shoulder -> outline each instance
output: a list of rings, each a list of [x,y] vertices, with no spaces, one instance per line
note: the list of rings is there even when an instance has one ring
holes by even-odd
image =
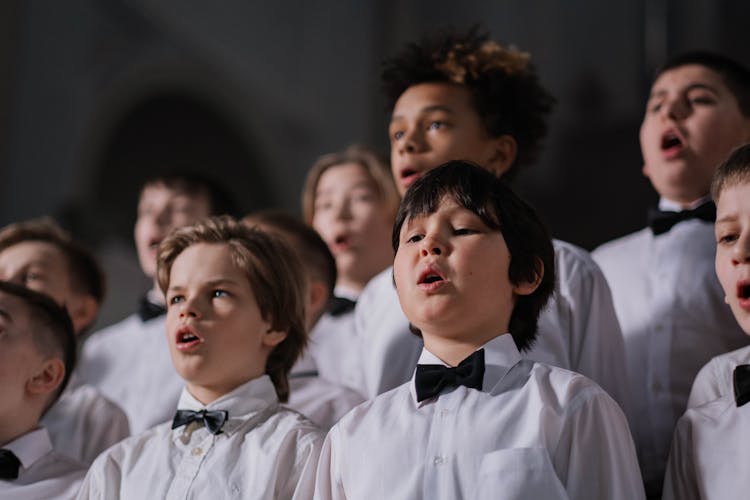
[[[593,258],[601,265],[610,259],[615,259],[622,258],[628,252],[642,247],[652,238],[652,234],[650,228],[645,228],[640,230],[605,243],[596,248],[592,253]]]
[[[713,365],[720,369],[723,369],[727,368],[733,370],[737,365],[750,363],[750,345],[716,356],[709,361],[709,364]]]
[[[133,314],[118,322],[96,331],[87,338],[83,345],[84,352],[88,351],[97,350],[105,346],[109,347],[120,338],[126,336],[139,329],[143,324],[137,314]]]
[[[384,295],[395,294],[395,287],[392,276],[392,267],[389,267],[372,278],[368,282],[357,300],[357,306],[354,311],[359,311],[364,303],[369,306],[380,301]]]
[[[297,439],[303,441],[315,441],[322,440],[324,433],[318,426],[305,416],[297,411],[282,405],[278,405],[273,408],[270,416],[259,427],[249,427],[247,432],[254,432],[259,431],[265,435],[276,435],[283,434],[296,436]]]
[[[584,406],[597,402],[608,406],[613,405],[617,408],[617,403],[595,382],[585,376],[575,372],[543,363],[535,362],[530,372],[527,389],[533,389],[544,406],[555,410],[561,413],[572,413]]]
[[[410,380],[399,386],[362,403],[356,406],[343,417],[334,427],[346,434],[354,434],[361,431],[369,433],[376,429],[393,429],[394,425],[409,421],[411,415],[416,412],[417,407],[410,390],[410,385],[414,383]]]
[[[166,451],[171,441],[171,421],[156,426],[133,436],[127,438],[117,443],[98,456],[91,466],[92,469],[108,469],[115,468],[121,470],[128,469],[134,464],[148,456],[156,455],[164,451],[166,459]]]
[[[575,279],[590,279],[594,277],[601,276],[601,271],[589,252],[579,247],[569,243],[558,240],[554,240],[555,260],[555,265],[560,283],[566,282]]]

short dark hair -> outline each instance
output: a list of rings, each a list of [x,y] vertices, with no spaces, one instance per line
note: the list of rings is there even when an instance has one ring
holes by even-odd
[[[714,175],[711,187],[711,194],[714,201],[717,203],[722,193],[726,188],[735,186],[742,183],[750,183],[750,143],[735,149],[723,163],[718,168]]]
[[[166,295],[169,285],[171,268],[177,257],[190,246],[201,243],[216,244],[226,244],[229,248],[235,265],[245,272],[263,318],[271,323],[271,330],[287,332],[286,338],[272,350],[266,363],[265,371],[271,378],[280,401],[286,402],[289,395],[288,375],[294,363],[301,354],[307,342],[307,333],[305,327],[305,291],[306,281],[297,255],[282,239],[267,232],[246,226],[227,216],[207,218],[191,226],[185,226],[174,231],[160,244],[158,252],[157,279],[161,289]]]
[[[333,296],[333,292],[337,279],[336,262],[327,245],[317,232],[297,217],[279,210],[263,210],[251,214],[244,217],[241,222],[252,226],[256,225],[263,229],[267,229],[279,233],[291,246],[297,250],[301,262],[306,269],[309,275],[324,283],[329,291],[329,298]]]
[[[170,189],[180,191],[192,196],[205,195],[209,203],[209,215],[215,216],[222,215],[237,216],[238,212],[236,204],[231,196],[220,183],[209,177],[195,172],[174,170],[154,175],[148,178],[142,183],[139,192],[139,198],[143,193],[145,188],[158,185],[162,185]]]
[[[528,54],[511,47],[504,47],[489,39],[489,35],[481,32],[478,26],[474,26],[464,34],[445,29],[426,36],[416,43],[407,44],[395,57],[384,61],[382,75],[382,88],[387,100],[388,109],[392,111],[400,96],[410,87],[422,83],[443,82],[465,86],[472,94],[474,107],[491,138],[506,135],[513,136],[518,146],[518,153],[511,169],[503,175],[510,179],[517,171],[517,167],[534,163],[541,149],[541,143],[547,132],[547,118],[555,103],[555,99],[541,84]]]
[[[746,117],[750,117],[750,70],[735,60],[723,55],[707,51],[690,51],[675,56],[666,61],[662,66],[658,68],[654,77],[654,81],[665,72],[680,67],[688,65],[699,65],[716,72],[722,79],[724,83],[737,100],[741,114]]]
[[[90,251],[75,241],[69,233],[64,230],[52,219],[48,217],[44,217],[11,224],[0,230],[0,252],[23,242],[36,241],[50,243],[61,251],[67,261],[71,284],[76,292],[93,297],[101,305],[105,294],[105,277],[97,260]]]
[[[64,362],[65,372],[62,382],[46,405],[45,411],[54,404],[67,385],[76,364],[76,338],[72,322],[67,311],[63,306],[59,305],[50,297],[42,293],[31,290],[24,286],[5,281],[0,281],[0,292],[16,297],[26,304],[31,328],[30,337],[41,354],[59,357]]]
[[[403,199],[397,215],[392,237],[394,251],[398,250],[401,227],[407,221],[415,217],[436,212],[443,198],[448,197],[464,208],[474,213],[490,228],[502,234],[510,254],[509,279],[512,283],[535,282],[541,274],[540,284],[531,294],[518,297],[510,319],[509,330],[519,350],[527,350],[532,346],[536,336],[538,317],[554,290],[555,282],[554,251],[549,233],[535,210],[512,191],[506,182],[475,164],[464,161],[451,161],[426,173],[408,189]]]

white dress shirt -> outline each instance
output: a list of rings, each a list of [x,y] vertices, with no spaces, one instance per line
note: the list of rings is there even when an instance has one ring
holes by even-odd
[[[75,498],[86,470],[86,465],[53,450],[51,441],[45,428],[38,428],[1,447],[12,451],[17,457],[21,463],[18,478],[13,480],[0,480],[0,498],[11,500],[67,500]]]
[[[323,436],[319,429],[298,413],[280,406],[271,379],[265,375],[242,385],[208,405],[201,404],[185,388],[179,401],[179,409],[196,410],[228,410],[229,418],[218,435],[211,434],[203,425],[194,422],[173,430],[170,423],[165,423],[115,445],[95,461],[85,479],[78,499],[195,499],[218,498],[267,499],[303,499],[312,497],[316,468]]]
[[[633,400],[633,417],[630,422],[648,492],[658,493],[661,488],[674,426],[686,408],[691,385],[700,368],[714,356],[739,348],[750,341],[737,324],[728,306],[724,302],[724,293],[714,271],[715,242],[713,224],[693,219],[676,224],[670,231],[656,236],[647,228],[601,246],[593,254],[609,282],[626,345],[626,351],[632,394],[640,396]]]
[[[117,405],[107,399],[95,388],[89,385],[76,385],[72,379],[71,384],[63,393],[58,400],[45,414],[40,423],[48,430],[54,449],[89,466],[101,452],[130,435],[127,415]]]
[[[492,499],[513,500],[527,499],[634,500],[645,498],[633,444],[626,419],[618,405],[595,383],[578,374],[521,358],[510,335],[506,333],[485,344],[485,370],[482,391],[461,386],[445,390],[437,397],[417,402],[413,380],[357,407],[332,428],[324,444],[317,476],[315,499],[389,499]],[[446,364],[424,348],[418,362],[424,364]]]
[[[136,434],[172,418],[184,383],[173,367],[166,336],[165,315],[143,322],[136,313],[122,321],[93,334],[84,344],[77,374],[82,380],[98,388],[104,396],[118,404],[127,413],[131,433]]]
[[[744,364],[750,364],[750,345],[742,348],[714,357],[700,370],[693,383],[688,401],[688,408],[693,408],[705,404],[725,395],[733,395],[733,372],[737,365]]]
[[[524,353],[525,358],[578,372],[592,379],[608,392],[627,413],[630,403],[630,396],[626,373],[626,363],[622,354],[624,349],[623,340],[606,280],[596,264],[584,250],[564,242],[554,240],[556,280],[555,293],[540,316],[537,340],[530,351]],[[387,269],[371,280],[359,298],[355,311],[355,326],[359,344],[359,364],[364,374],[364,384],[361,391],[366,397],[373,397],[406,382],[411,375],[422,346],[421,340],[409,332],[408,321],[403,313],[393,284],[392,269]]]
[[[343,385],[361,394],[363,385],[363,374],[359,356],[353,354],[359,351],[359,343],[354,326],[354,310],[336,316],[326,313],[320,318],[311,331],[306,355],[313,359],[319,376],[338,385]]]
[[[664,500],[723,500],[747,498],[750,491],[750,476],[747,469],[750,462],[750,448],[747,441],[750,436],[750,403],[737,408],[733,396],[725,396],[698,407],[689,409],[678,422],[675,431],[664,486]]]
[[[290,393],[289,400],[286,406],[301,413],[322,429],[327,430],[337,422],[344,415],[353,408],[366,400],[363,396],[351,389],[331,382],[319,376],[292,376],[289,381],[290,385]]]

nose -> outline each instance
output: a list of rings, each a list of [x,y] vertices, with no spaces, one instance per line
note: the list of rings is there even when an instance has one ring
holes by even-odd
[[[179,315],[180,319],[184,320],[191,319],[199,319],[201,316],[200,312],[200,308],[198,302],[195,298],[186,298],[179,304]]]
[[[446,247],[438,237],[434,235],[426,235],[423,239],[420,248],[420,253],[422,257],[426,257],[430,255],[442,255],[446,252]]]
[[[400,142],[399,151],[401,153],[415,153],[421,151],[424,143],[423,138],[418,127],[413,127],[404,132],[404,136]]]
[[[342,220],[351,219],[352,216],[350,200],[346,199],[339,202],[335,209],[336,218]]]
[[[743,231],[733,248],[733,261],[737,264],[750,262],[750,231]]]
[[[689,106],[685,98],[680,97],[680,98],[667,99],[664,103],[661,109],[663,117],[675,120],[680,120],[685,118],[689,113]]]

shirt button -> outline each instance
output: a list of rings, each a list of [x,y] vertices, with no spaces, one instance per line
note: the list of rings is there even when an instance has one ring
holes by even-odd
[[[436,456],[433,461],[434,465],[441,465],[445,462],[445,458],[441,456]]]
[[[440,416],[443,417],[447,417],[449,415],[450,411],[446,409],[444,409],[440,411]]]
[[[202,448],[198,447],[192,449],[191,453],[193,456],[197,456],[202,454],[203,452]]]

